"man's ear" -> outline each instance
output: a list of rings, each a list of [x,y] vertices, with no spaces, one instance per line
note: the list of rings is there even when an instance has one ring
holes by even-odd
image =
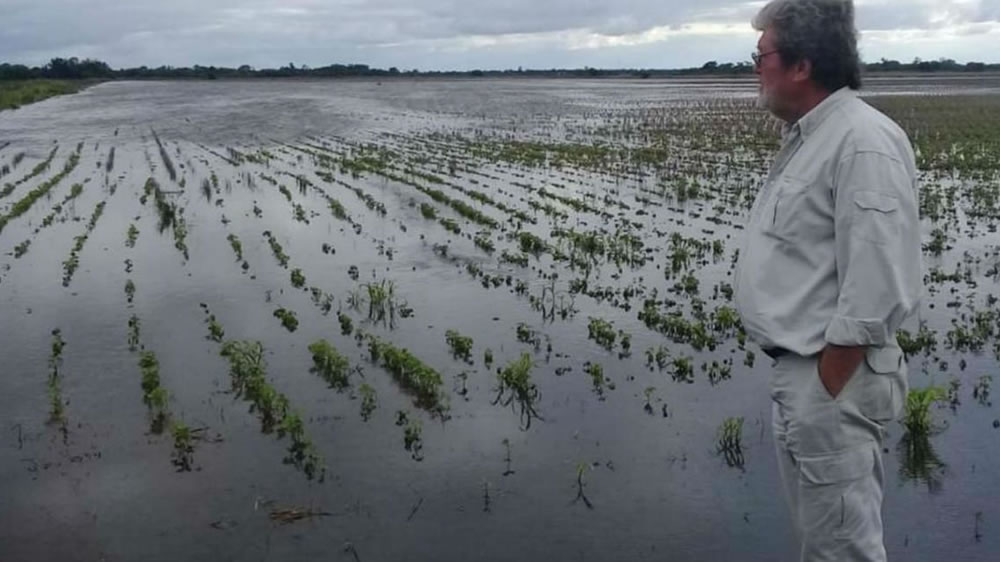
[[[796,82],[804,82],[811,79],[812,64],[810,60],[804,58],[793,64],[792,68],[793,72],[792,79]]]

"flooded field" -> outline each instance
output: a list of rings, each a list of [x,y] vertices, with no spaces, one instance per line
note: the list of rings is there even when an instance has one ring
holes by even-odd
[[[0,115],[0,413],[0,560],[578,560],[765,561],[794,559],[797,548],[780,491],[770,435],[769,358],[747,340],[732,303],[732,275],[747,213],[778,144],[778,125],[754,106],[755,84],[745,81],[415,81],[112,82]],[[1000,415],[990,395],[1000,355],[1000,79],[874,82],[869,100],[899,121],[915,141],[921,172],[926,297],[920,317],[899,336],[909,358],[913,399],[906,424],[892,424],[887,441],[886,544],[891,558],[914,561],[1000,559]]]

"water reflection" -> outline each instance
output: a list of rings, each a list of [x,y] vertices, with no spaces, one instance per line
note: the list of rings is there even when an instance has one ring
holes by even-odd
[[[943,487],[943,479],[947,471],[947,466],[938,456],[934,450],[928,435],[924,434],[915,435],[908,432],[900,439],[897,447],[900,463],[899,476],[903,482],[924,483],[930,493],[939,493]]]

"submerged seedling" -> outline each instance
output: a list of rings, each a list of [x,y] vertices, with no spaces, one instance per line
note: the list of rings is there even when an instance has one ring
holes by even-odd
[[[155,353],[148,351],[141,351],[139,363],[141,375],[141,385],[143,392],[143,401],[148,407],[152,416],[151,425],[151,432],[158,434],[163,431],[169,416],[168,407],[169,395],[166,389],[160,384],[159,365]]]
[[[723,455],[728,466],[742,469],[745,461],[743,452],[742,435],[744,421],[743,417],[731,417],[725,419],[719,430],[717,444],[717,453]]]
[[[690,384],[694,384],[694,369],[692,363],[692,359],[689,357],[678,357],[673,359],[672,363],[673,369],[670,376],[677,382],[684,382]]]
[[[222,343],[225,333],[225,332],[222,326],[217,320],[214,314],[209,314],[205,321],[208,325],[209,334],[205,338],[218,343]]]
[[[465,336],[454,330],[446,330],[446,342],[451,350],[453,357],[462,359],[468,363],[472,364],[471,351],[473,344],[473,340],[470,336]]]
[[[134,283],[131,279],[127,279],[124,289],[127,299],[127,303],[133,303],[134,297],[136,291],[136,287]]]
[[[66,424],[65,412],[65,408],[61,393],[61,376],[60,371],[62,364],[62,352],[66,344],[61,335],[61,330],[57,328],[52,331],[51,353],[49,360],[49,374],[47,384],[50,406],[50,411],[49,418],[50,422],[60,424],[64,429]]]
[[[306,436],[303,422],[298,414],[292,411],[287,397],[275,390],[267,381],[263,346],[257,341],[231,341],[223,343],[220,354],[229,361],[230,367],[231,386],[237,397],[242,398],[251,403],[251,411],[256,413],[261,423],[261,431],[267,434],[277,428],[278,438],[289,437],[291,442],[284,461],[303,471],[307,478],[311,480],[318,475],[321,482],[324,478],[325,467],[312,442]]]
[[[504,461],[505,463],[505,470],[502,475],[507,476],[511,475],[515,473],[515,471],[511,469],[512,458],[511,457],[511,446],[510,442],[508,438],[503,438],[502,443],[505,447],[506,453]]]
[[[376,408],[376,390],[367,383],[362,383],[358,389],[361,396],[361,416],[364,421],[368,421]]]
[[[603,368],[600,364],[588,362],[584,364],[584,371],[591,379],[593,390],[597,395],[601,401],[605,400],[604,390],[608,381],[604,375]]]
[[[274,311],[273,316],[280,319],[282,326],[290,332],[294,332],[298,327],[298,321],[295,312],[284,308],[280,308]]]
[[[577,464],[576,473],[576,482],[577,494],[573,502],[574,504],[579,501],[582,500],[588,509],[594,509],[593,505],[585,493],[585,481],[584,477],[586,472],[590,469],[590,465],[584,461]]]
[[[418,462],[423,460],[422,449],[423,445],[422,436],[422,424],[420,420],[414,419],[408,419],[404,429],[404,446],[406,450],[411,452],[411,458]]]
[[[542,419],[535,409],[535,405],[541,393],[531,379],[531,371],[535,365],[529,353],[523,353],[520,358],[510,363],[498,373],[498,389],[493,404],[510,405],[514,410],[515,402],[520,406],[521,423],[525,431],[530,427],[532,418]]]
[[[270,231],[266,231],[262,234],[268,239],[268,242],[276,259],[282,267],[287,267],[289,261],[289,257],[284,251],[281,245]],[[237,254],[241,256],[243,254],[239,253]]]
[[[229,234],[227,238],[233,250],[236,255],[237,261],[243,261],[243,257],[242,246],[241,242],[238,237],[234,234]]]
[[[194,446],[193,432],[187,425],[182,422],[175,422],[171,429],[174,441],[174,449],[171,456],[172,464],[176,467],[178,472],[191,471],[192,469]]]
[[[308,350],[312,354],[313,366],[311,370],[325,380],[331,387],[341,391],[349,386],[350,364],[347,358],[340,354],[328,341],[322,339],[314,342],[308,346]]]
[[[973,388],[973,398],[977,400],[979,404],[986,406],[992,405],[989,399],[991,385],[993,376],[989,375],[981,375]]]
[[[377,362],[381,361],[382,365],[393,374],[396,380],[404,387],[416,395],[416,402],[418,406],[442,417],[448,408],[445,395],[442,391],[443,380],[439,372],[424,363],[406,349],[397,348],[393,344],[383,341],[371,334],[363,335],[359,329],[357,335],[358,339],[367,341],[371,360]]]
[[[128,321],[128,337],[127,341],[130,352],[135,352],[140,346],[140,322],[138,317],[133,314]]]
[[[350,335],[353,331],[353,323],[351,318],[347,315],[339,311],[338,316],[338,321],[340,325],[342,335]]]
[[[134,224],[130,224],[126,234],[126,240],[125,245],[130,248],[134,248],[139,234],[140,233],[138,229]]]

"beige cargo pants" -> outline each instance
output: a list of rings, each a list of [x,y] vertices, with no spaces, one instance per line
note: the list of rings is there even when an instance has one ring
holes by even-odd
[[[908,388],[905,363],[898,348],[871,349],[838,397],[832,398],[818,377],[818,356],[807,357],[786,355],[776,360],[771,380],[772,420],[780,474],[801,545],[801,562],[873,562],[886,560],[881,513],[884,478],[882,459],[883,425],[900,415]]]

